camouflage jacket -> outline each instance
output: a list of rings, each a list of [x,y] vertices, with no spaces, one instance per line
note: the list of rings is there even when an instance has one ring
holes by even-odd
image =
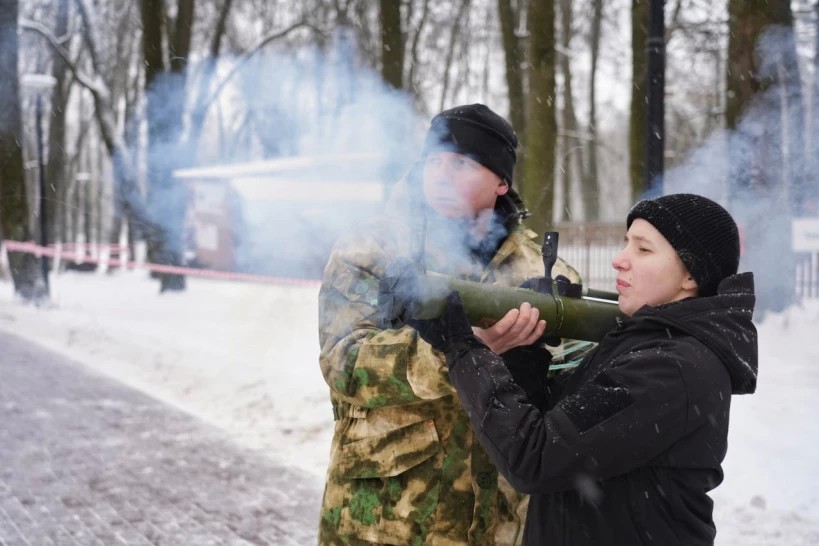
[[[376,326],[378,285],[390,263],[397,258],[409,258],[413,230],[396,218],[380,218],[337,242],[329,259],[319,297],[320,364],[330,392],[336,422],[322,507],[318,544],[511,545],[519,543],[527,498],[514,492],[498,473],[477,441],[449,380],[445,360],[409,327],[383,331]],[[534,233],[518,222],[502,243],[488,265],[460,263],[453,272],[451,253],[426,245],[426,269],[482,282],[517,286],[525,279],[544,274],[542,261]],[[560,260],[552,271],[578,281],[577,273]]]

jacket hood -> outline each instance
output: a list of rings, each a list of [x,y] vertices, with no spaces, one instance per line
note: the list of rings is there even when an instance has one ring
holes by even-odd
[[[652,324],[681,331],[697,339],[715,353],[725,366],[729,373],[734,394],[752,394],[756,388],[758,365],[758,343],[757,332],[752,320],[755,302],[753,273],[742,273],[725,278],[720,284],[716,296],[691,298],[655,307],[644,307],[634,315],[633,327],[643,327]]]

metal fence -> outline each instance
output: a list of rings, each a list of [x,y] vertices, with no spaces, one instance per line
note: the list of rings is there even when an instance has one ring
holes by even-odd
[[[601,290],[614,291],[617,272],[613,268],[611,262],[616,253],[622,248],[625,232],[623,224],[594,223],[572,224],[558,224],[556,228],[559,234],[558,255],[578,271],[582,277],[584,286]]]
[[[819,299],[819,252],[813,253],[800,253],[796,255],[797,257],[795,265],[795,291],[797,299],[801,300],[808,299]]]

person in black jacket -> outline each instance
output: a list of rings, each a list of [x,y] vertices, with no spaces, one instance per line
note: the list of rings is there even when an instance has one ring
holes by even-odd
[[[755,301],[752,273],[737,274],[740,250],[737,226],[723,206],[694,194],[676,194],[638,202],[628,214],[625,246],[614,259],[620,310],[627,316],[584,359],[557,395],[543,397],[535,404],[532,385],[517,385],[504,362],[473,335],[457,293],[450,294],[443,318],[410,322],[422,336],[446,354],[450,377],[482,445],[513,486],[531,496],[524,538],[527,545],[712,545],[716,534],[709,492],[724,479],[721,465],[726,453],[731,395],[755,392],[758,348],[752,317]]]

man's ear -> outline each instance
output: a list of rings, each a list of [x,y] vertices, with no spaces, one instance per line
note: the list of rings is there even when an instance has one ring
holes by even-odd
[[[685,290],[696,292],[698,291],[698,286],[696,281],[690,274],[683,280],[682,287]]]
[[[499,183],[496,190],[496,195],[499,196],[505,195],[509,191],[510,187],[509,183],[505,179],[499,178]]]

